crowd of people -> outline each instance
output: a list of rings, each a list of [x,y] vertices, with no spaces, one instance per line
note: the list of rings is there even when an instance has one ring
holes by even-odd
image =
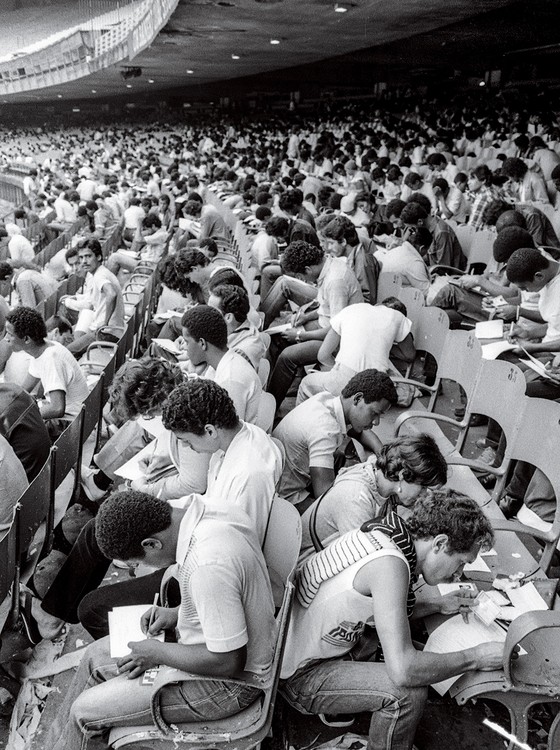
[[[417,358],[411,320],[400,298],[378,298],[378,276],[387,270],[449,316],[451,327],[467,327],[496,316],[511,323],[511,362],[528,350],[555,372],[560,348],[560,242],[556,234],[560,185],[560,123],[544,110],[523,110],[504,96],[448,104],[414,98],[334,108],[319,118],[210,119],[191,123],[114,123],[96,128],[42,128],[6,132],[0,151],[6,169],[29,163],[23,186],[27,202],[0,229],[3,240],[0,361],[0,441],[3,489],[0,519],[6,528],[16,502],[47,458],[49,444],[74,419],[90,390],[79,360],[95,340],[116,342],[126,329],[126,286],[139,268],[156,274],[159,297],[138,357],[124,362],[111,383],[110,437],[80,474],[82,500],[91,516],[72,545],[59,528],[54,541],[66,559],[44,590],[31,583],[22,593],[24,626],[31,642],[59,636],[66,623],[81,623],[92,637],[46,741],[53,750],[106,747],[109,728],[151,722],[150,693],[141,683],[144,672],[160,665],[181,669],[192,676],[164,689],[161,706],[168,723],[229,717],[255,702],[268,685],[274,647],[274,602],[262,550],[275,494],[294,504],[302,515],[302,546],[279,689],[291,706],[339,727],[363,710],[372,713],[367,750],[411,750],[431,684],[468,671],[500,669],[504,655],[501,641],[441,655],[417,648],[410,633],[413,621],[433,613],[469,615],[475,604],[473,591],[460,589],[439,597],[430,586],[459,579],[465,565],[493,545],[492,524],[473,500],[446,487],[448,467],[434,439],[423,433],[383,442],[374,430],[385,414],[413,397],[398,379]],[[130,654],[115,661],[108,652],[109,613],[114,606],[151,602],[169,566],[174,566],[165,605],[149,608],[142,619],[146,640],[130,643]],[[546,476],[521,462],[500,504],[509,518],[530,500],[544,522],[554,518],[556,499]],[[82,222],[71,242],[42,268],[24,230],[41,219],[48,239]],[[485,269],[471,269],[456,230],[463,225],[495,233]],[[79,292],[62,297],[55,315],[45,320],[38,308],[65,277],[84,277]],[[560,385],[529,370],[526,395],[560,400]],[[241,262],[225,211],[233,212],[251,239],[250,262]],[[497,466],[504,449],[499,425],[490,422],[481,459]],[[142,568],[142,575],[101,587],[111,562]],[[124,483],[118,470],[139,453],[138,476]],[[106,258],[103,243],[117,232],[119,247]],[[274,399],[274,419],[264,416],[268,394]],[[354,442],[367,458],[357,459]]]

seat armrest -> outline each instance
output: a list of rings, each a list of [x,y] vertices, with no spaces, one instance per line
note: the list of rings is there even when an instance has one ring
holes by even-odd
[[[444,423],[453,425],[460,429],[466,428],[467,423],[464,419],[460,421],[447,416],[425,411],[415,410],[409,410],[398,416],[394,425],[395,435],[398,435],[400,428],[407,420],[415,418],[422,419],[428,419]]]
[[[525,613],[516,618],[509,626],[505,642],[503,667],[507,684],[511,688],[514,684],[511,667],[512,658],[515,652],[516,646],[522,642],[527,636],[536,631],[543,629],[560,628],[560,611],[541,610]]]

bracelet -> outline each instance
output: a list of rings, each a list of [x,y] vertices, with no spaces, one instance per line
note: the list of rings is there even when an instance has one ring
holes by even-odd
[[[296,331],[296,342],[299,343],[302,341],[301,338],[301,334],[303,333],[304,329],[302,328],[298,328]]]

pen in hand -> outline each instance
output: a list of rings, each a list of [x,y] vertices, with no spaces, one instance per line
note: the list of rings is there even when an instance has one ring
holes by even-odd
[[[461,613],[464,623],[468,624],[469,622],[469,612],[464,610]]]
[[[152,609],[150,615],[147,631],[147,638],[153,637],[150,631],[155,619],[156,612],[156,608],[158,604],[159,595],[157,592],[154,597]]]

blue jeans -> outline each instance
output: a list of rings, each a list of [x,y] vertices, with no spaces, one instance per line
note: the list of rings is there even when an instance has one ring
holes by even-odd
[[[109,639],[105,638],[88,646],[48,735],[44,747],[54,750],[99,750],[108,748],[106,736],[110,728],[139,725],[152,725],[151,706],[151,687],[141,685],[141,677],[131,680],[117,673],[116,661],[109,657]],[[234,715],[255,701],[261,693],[257,688],[229,683],[222,680],[197,680],[195,676],[193,680],[171,685],[163,689],[161,698],[162,714],[166,722],[177,723],[193,721],[214,720]]]
[[[315,662],[299,670],[282,684],[281,691],[291,705],[302,712],[309,714],[353,714],[361,712],[372,712],[367,750],[411,750],[416,729],[423,712],[427,695],[427,687],[412,688],[395,685],[391,680],[383,663],[351,661],[344,659],[330,659],[319,662]]]

